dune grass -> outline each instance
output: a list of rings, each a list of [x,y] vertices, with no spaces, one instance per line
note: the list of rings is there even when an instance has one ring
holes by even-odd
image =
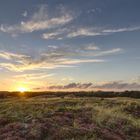
[[[27,139],[44,139],[42,140],[48,139],[53,140],[58,139],[71,139],[75,140],[82,139],[80,140],[100,139],[104,140],[105,139],[122,139],[134,140],[138,139],[140,128],[140,119],[139,115],[140,99],[120,98],[109,98],[105,99],[92,97],[77,98],[73,97],[57,98],[59,97],[49,98],[42,97],[24,98],[25,97],[20,98],[14,97],[16,98],[8,98],[0,100],[0,138],[5,138],[5,133],[4,129],[6,129],[7,133],[14,135],[20,138]],[[3,125],[3,119],[8,121]],[[17,130],[16,127],[21,127],[22,129]],[[12,125],[13,130],[11,130],[9,125]],[[16,133],[12,132],[16,130]],[[27,135],[21,135],[26,134]]]

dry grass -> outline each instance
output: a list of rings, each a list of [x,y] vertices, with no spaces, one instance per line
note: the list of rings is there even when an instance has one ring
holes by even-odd
[[[88,97],[78,98],[73,97],[59,98],[60,97],[48,98],[43,97],[39,97],[25,98],[24,97],[20,98],[17,97],[13,98],[6,98],[0,100],[0,139],[3,140],[17,140],[15,139],[24,140],[85,140],[131,140],[139,140],[140,124],[140,117],[139,119],[140,111],[139,109],[140,105],[140,99],[120,98],[111,98],[104,99],[92,97]]]

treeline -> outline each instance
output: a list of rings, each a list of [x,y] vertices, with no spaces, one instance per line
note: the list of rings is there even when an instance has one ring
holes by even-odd
[[[23,93],[15,92],[2,92],[1,90],[0,95],[1,100],[2,98],[15,97],[32,97],[43,96],[48,98],[55,97],[60,97],[62,98],[71,96],[69,97],[97,97],[106,98],[121,97],[127,97],[136,98],[140,98],[140,91],[132,91],[116,92],[111,91],[107,92],[103,91],[92,92],[94,91],[90,92],[81,91],[79,92],[47,92],[49,91],[43,92],[27,92]]]
[[[108,91],[110,92],[100,91],[96,91],[98,92],[79,92],[74,95],[76,96],[83,97],[81,96],[88,97],[101,97],[106,98],[121,97],[127,97],[136,98],[140,98],[140,91],[128,91],[120,92],[116,92],[110,91],[112,92]]]

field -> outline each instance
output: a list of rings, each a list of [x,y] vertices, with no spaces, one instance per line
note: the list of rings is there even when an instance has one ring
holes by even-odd
[[[55,93],[53,96],[43,96],[43,95],[31,97],[27,97],[23,95],[19,96],[5,97],[0,99],[0,140],[139,140],[140,132],[140,99],[134,98],[124,97],[120,97],[106,98],[100,97],[76,96],[73,94],[68,94],[64,96],[58,96],[57,97]]]

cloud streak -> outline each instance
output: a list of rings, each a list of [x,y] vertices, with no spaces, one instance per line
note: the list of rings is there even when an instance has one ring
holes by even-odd
[[[127,32],[137,31],[140,30],[140,26],[131,26],[118,28],[116,27],[110,28],[109,26],[108,28],[104,27],[86,27],[80,24],[81,25],[78,25],[74,23],[74,19],[78,18],[77,14],[73,14],[73,12],[69,10],[62,6],[62,7],[52,13],[58,13],[52,15],[52,14],[48,9],[46,5],[41,5],[37,11],[27,20],[25,21],[21,21],[20,23],[13,25],[9,25],[1,24],[0,27],[0,31],[2,32],[9,33],[15,36],[16,34],[23,33],[30,33],[36,31],[43,31],[45,32],[41,35],[43,39],[50,40],[50,39],[54,39],[58,40],[75,38],[80,37],[88,37],[101,36],[108,35],[116,33]],[[22,14],[25,18],[28,14],[27,11],[26,11]],[[72,23],[72,25],[70,24],[68,23]],[[60,28],[61,26],[61,30]]]
[[[20,80],[18,79],[20,79],[28,81],[33,80],[38,80],[51,77],[55,75],[53,74],[39,73],[34,73],[30,74],[23,74],[17,75],[12,78]]]
[[[104,56],[112,54],[115,54],[121,52],[123,50],[120,48],[113,48],[113,49],[102,51],[95,54],[93,55],[96,56]]]
[[[100,28],[93,28],[85,27],[77,28],[79,27],[73,28],[68,27],[70,28],[68,29],[64,28],[60,31],[59,29],[51,32],[47,32],[42,35],[42,39],[43,38],[47,40],[52,39],[60,40],[65,39],[69,39],[79,37],[88,37],[101,36],[110,35],[115,33],[128,32],[136,31],[140,30],[140,26],[136,26],[132,27],[118,28],[105,28],[104,30],[104,27]]]
[[[27,33],[35,31],[44,30],[54,28],[59,26],[59,27],[63,25],[68,23],[73,20],[73,16],[67,12],[64,11],[64,8],[63,10],[63,14],[61,9],[61,11],[59,15],[60,16],[49,17],[47,7],[46,9],[46,5],[42,5],[39,10],[35,13],[33,15],[28,21],[21,21],[21,23],[16,25],[12,25],[10,26],[1,24],[0,29],[0,31],[13,34],[23,33]],[[25,16],[25,13],[24,14]]]
[[[65,52],[61,53],[49,53],[49,52],[45,54],[41,54],[38,58],[39,59],[33,58],[34,57],[24,55],[11,53],[6,52],[3,54],[8,54],[8,56],[4,55],[0,55],[0,57],[5,58],[5,59],[10,61],[11,62],[1,63],[0,62],[0,67],[3,68],[13,71],[23,71],[27,70],[44,69],[51,69],[59,67],[68,67],[82,63],[95,63],[104,62],[104,60],[100,59],[83,59],[67,58]]]
[[[28,12],[26,11],[25,10],[22,14],[23,17],[27,17],[28,16]]]
[[[135,26],[137,27],[128,27],[124,28],[112,29],[106,29],[101,32],[105,33],[113,33],[126,32],[136,31],[140,30],[140,26]]]
[[[140,90],[140,84],[138,83],[131,83],[121,82],[117,81],[119,82],[109,82],[104,84],[100,84],[96,85],[98,84],[88,83],[72,83],[65,85],[59,85],[51,86],[47,87],[47,89],[52,90],[71,90],[69,89],[74,90],[90,90],[88,91],[93,90],[121,90],[119,91],[123,90],[121,91],[126,90]]]
[[[8,60],[15,59],[15,60],[18,59],[25,59],[30,57],[22,54],[17,54],[9,52],[0,51],[0,58],[3,58]]]
[[[48,69],[62,68],[66,68],[78,66],[79,64],[86,63],[100,63],[107,62],[107,60],[98,58],[101,56],[108,56],[108,55],[120,53],[123,50],[120,48],[116,48],[107,50],[103,50],[94,44],[91,44],[87,45],[82,45],[78,47],[71,46],[67,45],[57,46],[49,46],[47,50],[44,52],[42,52],[35,55],[37,56],[24,55],[26,54],[15,53],[3,51],[0,52],[0,58],[4,59],[7,61],[5,62],[0,63],[0,68],[4,68],[13,71],[18,71],[20,72],[28,70]],[[89,57],[87,59],[87,56],[91,56]]]

